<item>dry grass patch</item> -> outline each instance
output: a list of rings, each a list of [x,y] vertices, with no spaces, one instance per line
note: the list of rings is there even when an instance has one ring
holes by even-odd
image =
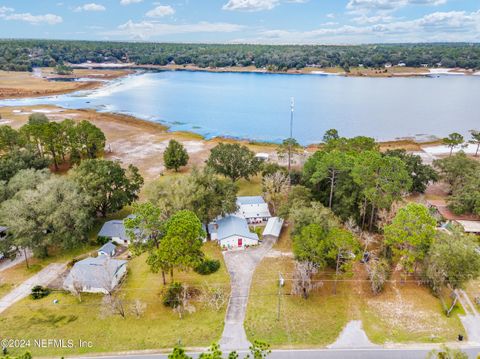
[[[465,334],[464,329],[458,316],[462,312],[460,308],[455,309],[450,318],[445,316],[440,300],[432,295],[428,288],[410,282],[406,284],[394,283],[387,286],[383,293],[377,296],[365,292],[361,306],[361,315],[366,333],[373,342],[381,344],[390,342],[409,343],[423,342],[428,343],[433,342],[437,343],[455,341],[458,334]]]

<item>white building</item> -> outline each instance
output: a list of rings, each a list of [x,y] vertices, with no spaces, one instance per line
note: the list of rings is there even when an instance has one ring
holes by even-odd
[[[236,215],[245,218],[249,224],[260,224],[266,222],[271,216],[268,205],[261,196],[246,196],[242,197],[237,197],[237,202],[238,210]]]
[[[258,244],[259,239],[257,234],[250,231],[247,221],[243,218],[234,215],[230,215],[209,224],[209,229],[211,240],[217,240],[220,246],[224,249],[232,250],[241,249]]]
[[[271,239],[277,240],[280,236],[284,222],[283,218],[277,217],[271,217],[268,221],[262,235],[264,240],[268,238],[273,238]]]
[[[101,255],[95,258],[90,257],[76,263],[71,270],[64,282],[63,287],[69,291],[77,291],[93,293],[102,293],[107,294],[112,292],[117,286],[127,271],[127,261],[112,259],[109,256]]]

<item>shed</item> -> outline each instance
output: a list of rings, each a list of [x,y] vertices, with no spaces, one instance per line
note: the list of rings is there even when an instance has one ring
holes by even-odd
[[[276,241],[279,237],[283,226],[284,221],[282,218],[278,217],[270,217],[263,232],[263,239],[272,238]]]
[[[270,157],[271,156],[267,153],[257,153],[255,156],[255,158],[259,159],[263,161],[268,161]]]
[[[90,257],[76,263],[72,268],[65,280],[63,285],[64,289],[71,291],[78,290],[82,292],[99,293],[107,294],[117,287],[120,281],[126,273],[127,267],[127,261],[112,259],[110,257],[101,255],[95,258]]]
[[[230,215],[209,224],[209,229],[212,240],[217,240],[222,248],[227,249],[242,249],[246,247],[259,244],[259,239],[257,234],[250,231],[247,221],[243,218],[234,215]]]
[[[480,221],[459,220],[458,220],[456,222],[461,225],[466,233],[480,234]]]
[[[115,255],[116,251],[116,245],[111,241],[109,241],[100,248],[97,253],[99,254],[97,255],[103,255],[107,256],[112,257]]]

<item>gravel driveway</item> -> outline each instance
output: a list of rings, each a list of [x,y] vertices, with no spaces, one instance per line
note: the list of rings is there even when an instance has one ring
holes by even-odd
[[[225,325],[220,344],[223,350],[237,350],[248,349],[250,345],[247,338],[244,327],[244,323],[250,287],[254,271],[267,252],[272,248],[274,241],[270,239],[264,241],[259,247],[255,248],[237,251],[224,252],[224,259],[231,278],[231,294],[227,310],[225,321]]]

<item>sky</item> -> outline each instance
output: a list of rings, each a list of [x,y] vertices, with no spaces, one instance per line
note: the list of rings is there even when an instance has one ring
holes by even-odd
[[[158,1],[148,0],[0,0],[0,38],[36,38],[131,41],[230,43],[302,44],[348,44],[414,42],[480,42],[480,0],[164,0]]]

